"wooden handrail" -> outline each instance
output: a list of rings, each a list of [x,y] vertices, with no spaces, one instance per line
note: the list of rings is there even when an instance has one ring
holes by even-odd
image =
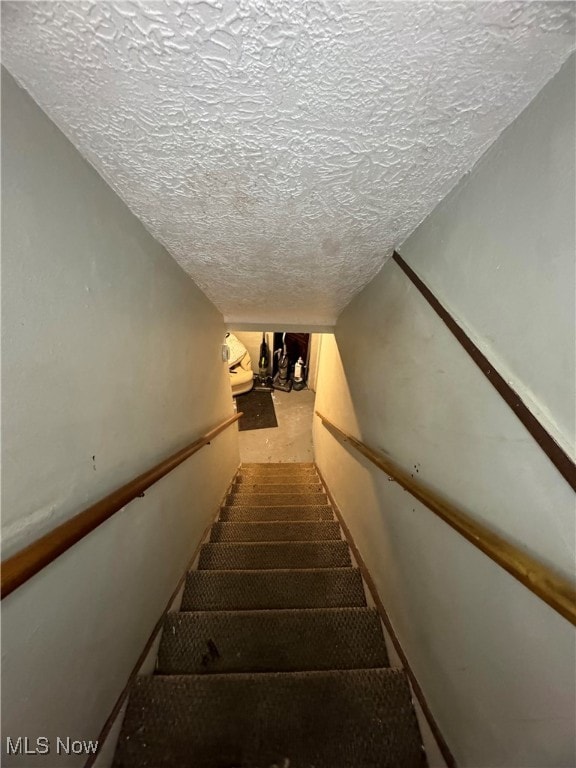
[[[444,499],[435,491],[415,479],[407,472],[390,459],[377,452],[359,440],[340,429],[317,410],[316,414],[327,428],[343,441],[349,443],[361,454],[392,478],[445,522],[524,585],[572,624],[576,626],[576,589],[571,582],[503,537],[469,516],[454,504]]]
[[[137,497],[142,496],[147,489],[203,447],[240,418],[243,413],[236,413],[196,440],[106,496],[21,550],[1,564],[1,599],[3,599],[125,506]]]

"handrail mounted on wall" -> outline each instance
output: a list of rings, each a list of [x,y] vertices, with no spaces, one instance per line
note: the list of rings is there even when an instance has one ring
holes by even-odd
[[[213,439],[239,419],[244,414],[236,413],[184,448],[165,459],[52,530],[6,560],[1,565],[1,599],[3,599],[125,506],[136,498],[140,496],[151,486],[205,446]]]
[[[576,626],[576,590],[571,582],[503,537],[470,516],[454,504],[443,498],[438,493],[412,477],[410,473],[403,469],[391,460],[342,430],[316,410],[316,414],[330,431],[341,440],[350,444],[371,462],[401,485],[401,486],[476,547],[489,557],[571,623]]]

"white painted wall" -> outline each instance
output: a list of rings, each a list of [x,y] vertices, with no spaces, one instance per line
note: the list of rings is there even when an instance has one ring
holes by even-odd
[[[307,384],[309,389],[316,391],[316,389],[320,349],[322,334],[316,333],[312,333],[310,337],[309,357],[308,366]]]
[[[3,436],[3,554],[4,558],[232,414],[232,401],[226,366],[219,355],[225,332],[222,316],[37,106],[3,70],[2,74]],[[2,736],[96,738],[240,461],[235,425],[2,602]],[[43,758],[3,758],[2,765],[35,766],[83,765],[85,759],[50,755]]]
[[[543,768],[576,766],[574,734],[576,649],[573,627],[370,464],[337,441],[316,419],[314,429],[316,458],[374,578],[404,648],[439,725],[462,768]],[[423,481],[549,565],[575,578],[574,493],[397,265],[391,261],[340,316],[335,338],[323,336],[316,407],[335,423],[391,457]],[[514,382],[535,393],[542,413],[553,414],[559,432],[568,437],[571,424],[566,392],[574,387],[572,332],[574,301],[562,282],[573,284],[574,207],[566,206],[574,191],[574,69],[571,61],[488,152],[482,162],[399,250],[489,352],[514,373]],[[535,370],[544,360],[548,371]]]
[[[573,54],[557,77],[550,82],[520,120],[516,121],[477,165],[400,248],[402,255],[461,324],[562,446],[576,457],[576,401],[574,397],[576,332],[574,321],[575,256],[576,248],[574,213],[576,207],[575,160],[576,153],[574,68],[576,59]]]

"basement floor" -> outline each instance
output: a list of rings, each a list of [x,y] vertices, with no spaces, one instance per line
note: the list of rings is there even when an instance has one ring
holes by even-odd
[[[312,439],[312,425],[315,396],[313,391],[307,389],[300,391],[293,391],[289,393],[274,390],[273,397],[278,424],[278,428],[251,430],[239,432],[241,462],[312,462],[314,458]]]

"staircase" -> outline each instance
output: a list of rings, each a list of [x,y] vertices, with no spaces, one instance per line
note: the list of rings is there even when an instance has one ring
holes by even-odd
[[[361,575],[353,563],[313,464],[244,464],[211,530],[209,543],[202,544],[198,568],[188,574],[180,612],[167,615],[154,676],[139,676],[132,689],[114,761],[115,768],[420,768],[426,764],[405,673],[390,668],[377,610],[367,607]]]

